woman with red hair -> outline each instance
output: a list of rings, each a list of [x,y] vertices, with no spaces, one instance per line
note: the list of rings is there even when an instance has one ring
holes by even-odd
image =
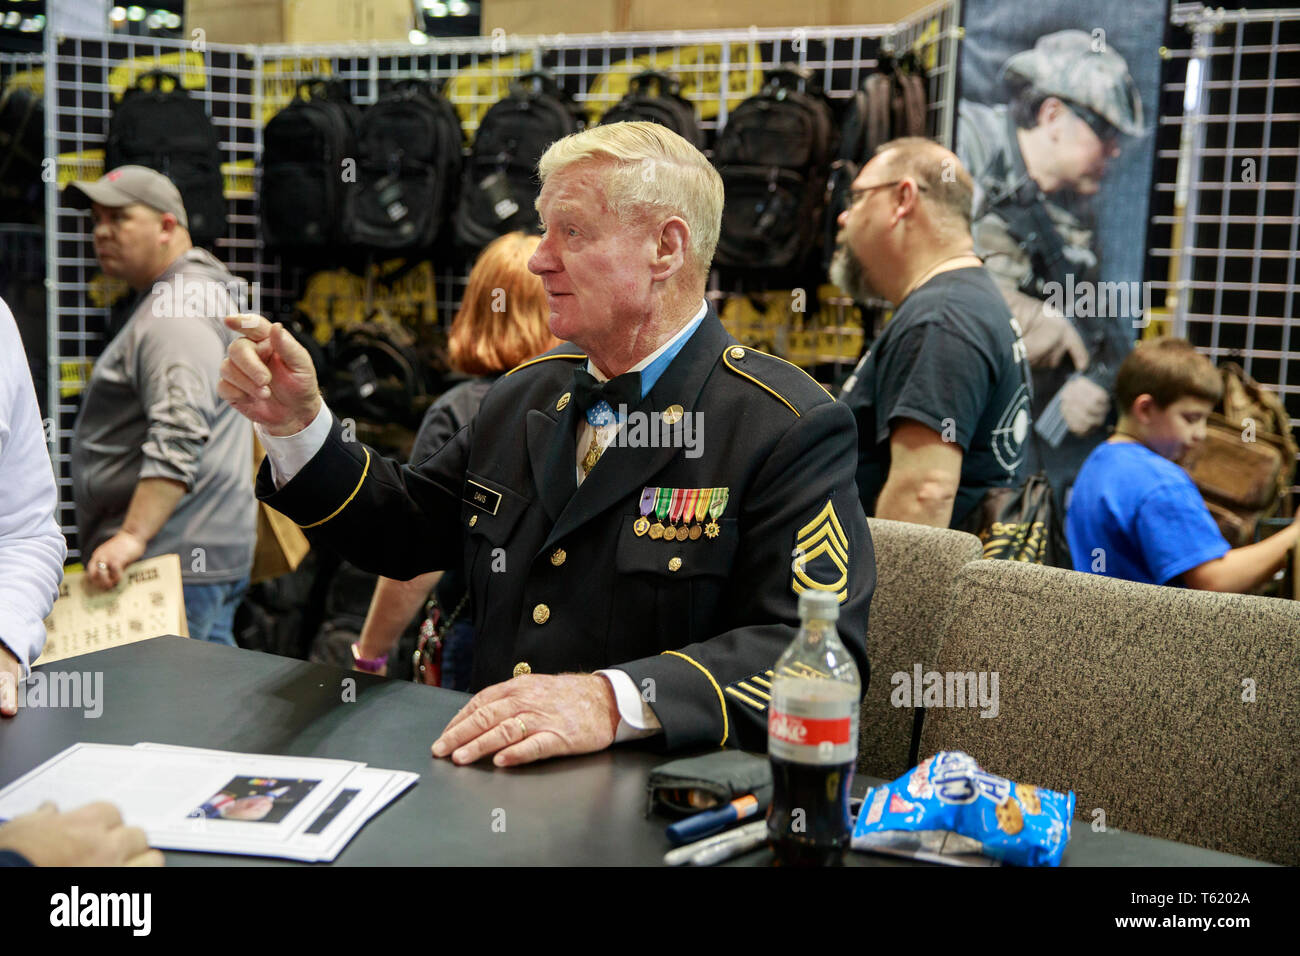
[[[432,454],[474,418],[486,392],[502,373],[561,343],[549,332],[547,299],[541,280],[526,269],[540,238],[515,231],[495,240],[485,248],[472,269],[460,308],[452,324],[448,342],[450,365],[457,371],[475,377],[450,389],[428,410],[417,435],[410,459],[413,465]],[[436,584],[436,599],[442,614],[454,617],[444,636],[440,685],[461,691],[469,686],[472,657],[473,625],[466,612],[467,583],[460,569],[426,573],[406,582],[380,577],[358,642],[352,645],[356,670],[386,674],[388,657],[403,632]]]

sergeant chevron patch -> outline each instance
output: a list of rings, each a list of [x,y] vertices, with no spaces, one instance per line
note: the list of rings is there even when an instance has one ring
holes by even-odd
[[[793,554],[791,587],[796,596],[808,589],[834,592],[841,604],[848,598],[847,584],[850,555],[848,538],[835,511],[832,500],[828,500],[820,512],[797,532]]]
[[[759,713],[763,713],[770,701],[771,684],[773,673],[770,669],[737,681],[725,687],[725,693],[731,698]]]
[[[775,679],[773,670],[769,669],[729,684],[724,689],[725,694],[731,699],[760,714],[765,712],[771,699],[772,685]],[[782,669],[783,675],[798,678],[815,677],[825,679],[829,677],[828,673],[800,662]]]

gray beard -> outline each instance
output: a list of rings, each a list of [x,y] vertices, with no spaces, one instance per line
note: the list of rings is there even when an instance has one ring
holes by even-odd
[[[882,298],[870,283],[861,264],[846,244],[838,243],[829,270],[829,276],[832,282],[857,302],[862,303],[874,298]]]

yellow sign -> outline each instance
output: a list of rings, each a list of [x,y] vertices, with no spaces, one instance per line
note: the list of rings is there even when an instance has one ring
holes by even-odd
[[[59,390],[61,398],[68,398],[82,393],[86,388],[93,366],[93,359],[84,359],[61,360],[59,364],[60,369]]]
[[[192,50],[147,57],[139,57],[125,61],[109,72],[107,85],[115,100],[120,99],[125,90],[133,85],[141,74],[155,69],[178,75],[184,89],[203,89],[206,84],[206,68],[203,54]]]
[[[57,180],[60,189],[75,180],[96,180],[105,173],[105,151],[101,148],[59,153]],[[221,163],[223,178],[223,193],[226,198],[252,198],[255,194],[255,175],[256,161],[251,159]]]
[[[937,18],[931,20],[922,31],[912,45],[912,50],[916,52],[924,68],[928,73],[936,68],[938,57],[939,23]]]
[[[124,279],[108,277],[102,273],[95,273],[88,285],[88,297],[93,305],[102,308],[108,308],[130,293],[130,287]],[[86,235],[89,239],[89,230]]]
[[[262,114],[261,121],[263,125],[293,100],[301,83],[313,77],[328,77],[332,75],[332,63],[328,57],[313,58],[298,58],[268,61],[264,62],[262,74]]]
[[[34,68],[11,74],[4,82],[5,88],[20,88],[27,89],[38,95],[43,95],[44,79],[44,68]]]
[[[861,315],[856,306],[835,287],[827,284],[817,289],[817,303],[811,302],[807,290],[798,289],[757,293],[751,296],[730,296],[720,306],[720,317],[725,328],[745,345],[776,355],[804,368],[820,364],[856,362],[863,348],[863,331]]]
[[[256,164],[252,158],[220,164],[223,177],[223,193],[226,198],[253,198],[255,194],[255,182]]]
[[[443,91],[444,95],[452,104],[459,116],[463,127],[471,140],[483,116],[491,106],[508,95],[510,81],[520,74],[533,69],[533,53],[520,53],[492,57],[490,61],[458,71],[447,83]]]
[[[598,76],[591,85],[588,97],[588,108],[596,116],[602,115],[626,94],[630,77],[647,69],[661,70],[674,74],[682,82],[681,94],[693,102],[700,119],[715,119],[719,114],[722,85],[723,44],[708,44],[665,50],[653,55],[644,55],[616,63],[611,70]],[[757,64],[759,60],[757,49],[748,42],[728,43],[727,108],[732,109],[746,98],[758,92],[762,85],[762,71]]]
[[[58,154],[57,183],[62,188],[74,180],[92,180],[97,179],[104,174],[104,148],[98,148]]]
[[[375,264],[368,278],[343,269],[318,272],[309,278],[303,296],[295,305],[313,322],[313,337],[324,345],[337,330],[345,330],[368,320],[377,311],[406,326],[437,323],[437,301],[436,278],[431,261],[423,261],[404,274],[390,281],[385,278],[403,267],[406,260],[397,259]]]

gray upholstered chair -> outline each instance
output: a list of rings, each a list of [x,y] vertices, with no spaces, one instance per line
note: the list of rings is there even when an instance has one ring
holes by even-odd
[[[965,563],[980,558],[981,548],[978,538],[966,533],[901,522],[873,518],[868,521],[877,563],[877,582],[871,606],[867,639],[871,678],[861,712],[858,768],[861,773],[892,780],[908,770],[913,741],[915,708],[891,706],[892,675],[900,671],[912,674],[915,663],[927,670],[934,667],[951,603],[953,579]]]
[[[1076,827],[1104,818],[1105,825],[1279,863],[1300,863],[1300,602],[1157,587],[1050,568],[999,561],[984,561],[965,565],[956,578],[954,607],[940,655],[939,672],[996,671],[999,675],[999,712],[986,719],[974,708],[926,708],[921,740],[921,758],[940,750],[965,750],[989,771],[1011,779],[1077,794]]]

